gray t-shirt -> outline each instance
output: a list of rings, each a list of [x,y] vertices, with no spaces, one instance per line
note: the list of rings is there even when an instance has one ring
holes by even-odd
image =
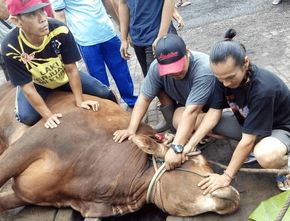
[[[205,105],[207,102],[214,88],[215,78],[210,68],[209,61],[209,56],[203,53],[194,51],[190,51],[190,62],[187,74],[182,80],[176,80],[169,76],[160,76],[157,65],[157,60],[154,60],[142,85],[141,89],[141,93],[146,97],[153,99],[158,93],[161,90],[165,91],[165,93],[178,103],[185,106],[190,105]]]

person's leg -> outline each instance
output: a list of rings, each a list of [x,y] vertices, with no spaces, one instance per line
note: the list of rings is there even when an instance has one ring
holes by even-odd
[[[157,96],[159,100],[160,104],[158,107],[158,108],[162,114],[165,121],[161,121],[156,125],[152,128],[157,132],[163,132],[169,129],[173,132],[175,132],[175,129],[172,122],[175,109],[175,103],[164,91],[160,91]]]
[[[102,43],[101,46],[101,50],[104,57],[105,62],[107,66],[110,71],[113,78],[117,86],[119,91],[122,98],[127,104],[130,108],[134,106],[138,96],[134,96],[134,87],[127,63],[121,56],[120,51],[119,51],[121,43],[119,38],[116,35],[115,37],[106,42]]]
[[[144,78],[147,74],[147,64],[146,60],[145,47],[133,45],[134,50],[138,61],[141,67]]]
[[[104,84],[108,86],[109,86],[109,82],[106,71],[103,54],[101,48],[101,44],[95,44],[97,45],[87,46],[79,46],[80,51],[85,63],[88,70],[89,74],[100,81]]]
[[[257,160],[262,167],[272,169],[288,168],[289,170],[290,164],[289,154],[290,148],[290,133],[287,131],[277,129],[273,130],[271,136],[263,138],[258,142],[254,148],[254,154]],[[283,191],[290,189],[290,174],[286,172],[278,174],[276,179],[278,188]]]
[[[146,46],[145,49],[146,59],[147,71],[147,73],[149,69],[151,64],[154,60],[155,58],[153,52],[152,45],[148,46]]]
[[[83,93],[107,99],[114,101],[116,103],[118,103],[116,98],[114,94],[110,89],[110,88],[105,85],[101,82],[90,75],[86,73],[80,71],[80,78],[82,86],[82,91]],[[66,91],[71,91],[71,87],[70,87],[69,83],[68,83],[56,89]]]
[[[27,99],[24,94],[20,86],[17,86],[16,91],[15,109],[16,119],[20,122],[29,126],[33,126],[36,122],[40,120],[41,116],[32,106]],[[46,88],[36,85],[35,86],[35,87],[37,91],[44,100],[48,95],[50,90]]]
[[[212,133],[218,135],[229,138],[235,140],[239,141],[242,137],[242,132],[241,127],[232,111],[230,110],[226,110],[224,111],[223,112],[221,118],[218,123],[212,131]]]
[[[225,110],[222,114],[221,118],[218,123],[209,135],[210,136],[217,138],[228,138],[236,140],[240,140],[242,136],[241,126],[239,124],[234,115],[231,111]],[[177,108],[176,107],[173,118],[173,124],[174,128],[177,128],[180,121],[181,121],[181,117],[184,111],[185,107],[181,106]],[[198,114],[194,128],[194,130],[197,130],[201,123],[206,113],[202,112]]]
[[[289,151],[290,143],[290,133],[283,130],[273,130],[271,136],[266,137],[262,139],[255,145],[254,150],[254,154],[257,160],[262,167],[267,168],[281,168],[287,165],[288,161],[288,157],[287,155]]]

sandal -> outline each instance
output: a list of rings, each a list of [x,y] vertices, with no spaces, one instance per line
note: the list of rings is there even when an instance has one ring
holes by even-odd
[[[257,161],[253,153],[250,153],[247,158],[243,163],[244,164],[249,164]]]
[[[206,136],[207,137],[205,137],[198,143],[197,148],[200,150],[202,150],[208,146],[206,145],[214,142],[217,140],[215,138]]]
[[[281,3],[283,1],[281,0],[273,0],[272,4],[275,5],[277,5]]]
[[[184,7],[192,4],[191,3],[191,2],[188,1],[183,3],[179,6]]]
[[[285,184],[285,183],[288,179],[290,183],[290,174],[282,175],[283,174],[278,174],[276,178],[277,183],[277,187],[282,191],[285,191],[290,190],[290,185]]]
[[[175,4],[176,9],[177,8],[179,7],[184,3],[181,2],[179,2]]]

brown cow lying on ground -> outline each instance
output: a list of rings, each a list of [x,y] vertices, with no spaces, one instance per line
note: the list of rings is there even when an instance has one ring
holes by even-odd
[[[157,143],[147,135],[153,135],[152,129],[146,125],[142,125],[139,131],[139,135],[134,138],[134,142],[127,141],[117,145],[112,139],[112,133],[118,129],[127,127],[130,116],[118,105],[110,101],[92,97],[89,98],[99,101],[100,110],[96,112],[84,110],[75,107],[73,95],[69,93],[60,93],[51,95],[47,102],[52,111],[62,113],[61,125],[54,129],[45,129],[43,120],[29,128],[17,122],[13,114],[15,90],[7,85],[0,87],[0,146],[3,152],[0,158],[0,187],[10,178],[14,177],[13,192],[0,193],[0,212],[9,209],[29,204],[42,205],[50,205],[58,207],[71,207],[79,212],[85,217],[102,217],[120,215],[136,211],[144,205],[148,186],[155,172],[145,151],[162,155],[166,152],[166,147]],[[239,207],[239,194],[234,188],[228,187],[217,190],[211,195],[203,195],[197,184],[202,178],[189,173],[175,170],[164,174],[152,191],[152,202],[171,215],[180,216],[192,216],[209,211],[225,214],[234,212]],[[200,174],[212,171],[203,157],[199,155],[186,162],[182,167]]]

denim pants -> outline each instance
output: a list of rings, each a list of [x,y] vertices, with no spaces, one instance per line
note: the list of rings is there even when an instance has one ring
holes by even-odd
[[[142,70],[144,78],[146,76],[149,69],[150,65],[153,61],[155,59],[153,54],[152,45],[146,46],[139,46],[133,45],[135,53]]]
[[[90,46],[83,46],[79,45],[80,51],[84,60],[90,75],[94,77],[109,87],[109,82],[107,74],[105,65],[107,66],[114,80],[122,98],[126,102],[128,106],[133,107],[137,99],[137,96],[134,96],[134,87],[132,79],[129,70],[128,66],[127,61],[122,58],[120,53],[120,49],[121,43],[119,38],[116,36],[111,39],[105,42]]]
[[[20,86],[17,86],[16,91],[15,113],[17,120],[25,124],[30,126],[35,124],[39,119],[40,121],[41,116],[32,106],[26,98]],[[113,94],[107,86],[102,84],[101,82],[87,74],[80,72],[80,78],[82,86],[82,90],[84,94],[87,94],[104,98],[112,99]],[[71,87],[68,83],[55,89],[51,89],[35,84],[34,85],[37,91],[44,100],[45,100],[48,95],[53,91],[57,90],[66,91],[71,91]]]

